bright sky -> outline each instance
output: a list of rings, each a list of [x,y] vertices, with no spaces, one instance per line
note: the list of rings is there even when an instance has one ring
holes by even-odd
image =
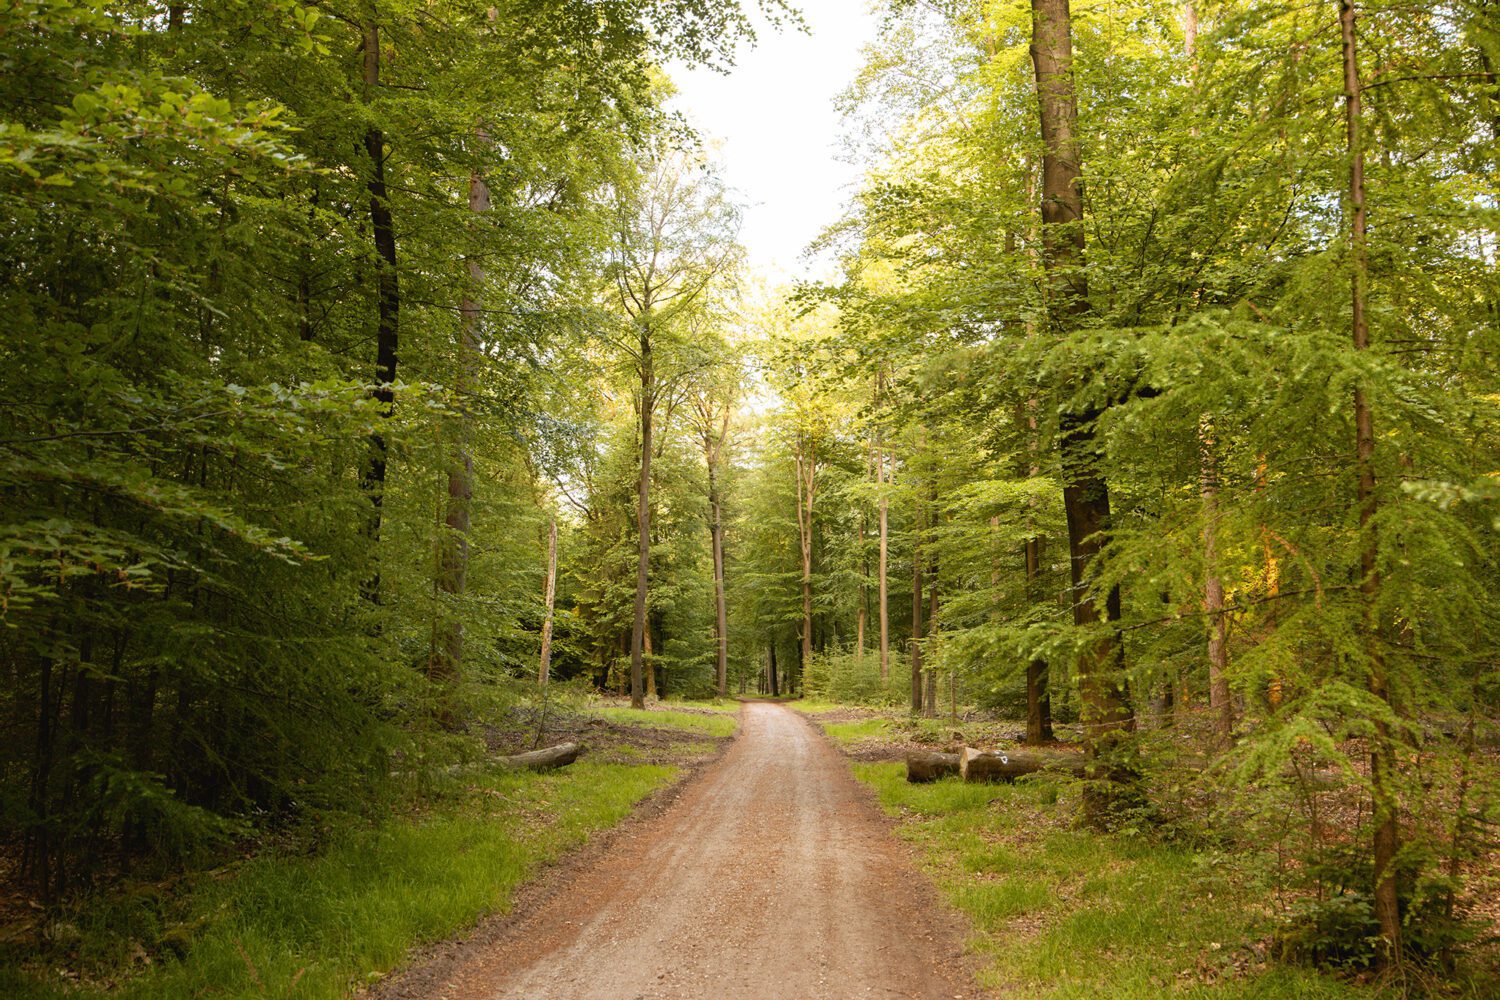
[[[832,103],[834,96],[851,82],[860,63],[860,47],[874,38],[877,19],[866,10],[867,0],[800,0],[809,33],[760,27],[757,47],[740,52],[736,67],[727,75],[675,67],[670,72],[681,93],[674,102],[710,142],[718,141],[725,179],[746,207],[741,237],[754,267],[773,276],[820,276],[824,268],[801,258],[802,251],[825,227],[837,219],[858,178],[859,168],[836,160],[840,121]]]

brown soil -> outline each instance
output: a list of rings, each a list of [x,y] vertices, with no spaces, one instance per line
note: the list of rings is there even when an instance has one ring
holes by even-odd
[[[943,905],[867,792],[855,783],[843,759],[806,721],[779,705],[751,702],[743,707],[741,734],[726,754],[688,784],[662,810],[629,827],[530,910],[506,921],[499,933],[471,948],[460,946],[376,992],[387,1000],[423,997],[442,1000],[676,998],[738,1000],[876,997],[949,998],[979,997],[963,947],[963,919]]]

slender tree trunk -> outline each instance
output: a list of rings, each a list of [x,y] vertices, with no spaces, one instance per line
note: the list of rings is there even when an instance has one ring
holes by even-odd
[[[650,466],[653,447],[652,436],[652,421],[655,398],[655,384],[650,332],[643,320],[639,337],[641,397],[640,402],[641,464],[638,491],[637,527],[638,531],[638,560],[631,648],[631,701],[634,708],[644,708],[643,673],[643,655],[646,641],[651,519],[650,514]]]
[[[856,624],[856,661],[862,668],[866,651],[866,636],[869,610],[868,587],[869,562],[866,550],[867,530],[867,520],[865,514],[861,513],[858,531],[858,547],[860,554],[860,571],[861,579]]]
[[[1027,664],[1026,679],[1027,711],[1026,744],[1037,745],[1052,740],[1054,736],[1050,711],[1049,677],[1046,659],[1035,657]],[[1035,606],[1043,598],[1039,591],[1044,537],[1035,532],[1031,513],[1037,503],[1034,497],[1028,501],[1028,534],[1024,548],[1025,572],[1025,592],[1027,601]],[[1026,402],[1023,415],[1028,434],[1028,477],[1034,479],[1040,474],[1038,430],[1036,415],[1037,401],[1033,399]]]
[[[913,593],[910,656],[911,682],[911,710],[914,715],[921,713],[923,705],[922,673],[922,656],[921,641],[923,637],[923,565],[920,529],[920,524],[914,526],[912,563],[913,567]]]
[[[801,584],[802,615],[800,667],[804,674],[812,656],[812,631],[813,625],[812,586],[813,519],[816,482],[816,448],[808,443],[805,455],[800,444],[796,460],[799,535],[802,571]]]
[[[1352,260],[1351,293],[1351,321],[1353,348],[1362,352],[1370,348],[1366,307],[1368,279],[1366,202],[1362,124],[1362,85],[1358,62],[1356,13],[1353,0],[1340,0],[1340,18],[1345,91],[1347,153],[1349,158],[1350,249]],[[1402,944],[1396,865],[1400,847],[1398,805],[1394,788],[1397,765],[1391,730],[1386,722],[1376,719],[1371,747],[1371,776],[1375,824],[1372,849],[1375,878],[1374,911],[1386,944],[1385,962],[1400,964]],[[1388,703],[1392,703],[1379,636],[1378,604],[1381,585],[1375,519],[1378,507],[1375,489],[1373,411],[1363,386],[1356,385],[1353,398],[1356,429],[1357,496],[1362,542],[1361,558],[1362,590],[1366,608],[1366,638],[1369,665],[1368,684],[1371,693]]]
[[[889,641],[890,633],[888,589],[889,525],[888,510],[888,501],[885,488],[890,477],[886,474],[886,460],[882,437],[877,428],[876,435],[876,478],[879,489],[878,508],[878,603],[880,678],[882,689],[888,687],[890,674],[889,663]],[[877,401],[883,397],[883,374],[877,377]]]
[[[444,521],[445,534],[441,542],[437,590],[451,600],[440,600],[437,612],[439,619],[438,635],[429,656],[428,678],[450,689],[461,675],[464,637],[463,622],[452,600],[466,591],[473,484],[473,460],[470,448],[471,423],[470,402],[480,362],[481,305],[478,299],[486,276],[476,256],[467,261],[468,284],[460,304],[459,342],[455,386],[458,402],[458,431],[447,474],[447,500]],[[486,212],[492,207],[489,188],[477,170],[470,176],[468,207],[476,215]]]
[[[369,127],[364,138],[370,172],[368,180],[369,212],[377,258],[377,349],[374,398],[379,401],[382,415],[388,417],[393,410],[396,373],[400,304],[395,233],[385,177],[385,142],[383,133],[378,127]],[[371,436],[370,451],[362,477],[362,484],[370,497],[372,505],[367,531],[372,541],[379,541],[387,460],[387,448],[384,435],[377,433]],[[381,56],[378,26],[372,22],[364,26],[363,51],[364,98],[367,104],[372,102],[380,84]],[[381,590],[378,567],[364,588],[367,597],[378,603]]]
[[[544,603],[545,611],[541,637],[541,644],[538,679],[540,687],[549,684],[554,618],[556,574],[557,564],[557,524],[555,516],[550,520],[547,567],[544,591]]]
[[[727,690],[727,616],[725,594],[725,568],[723,538],[722,511],[715,470],[709,467],[710,509],[712,520],[712,554],[714,567],[716,639],[717,656],[716,669],[716,687],[719,698],[725,697]]]
[[[769,645],[768,664],[768,670],[770,693],[772,697],[779,697],[780,692],[777,667],[776,648],[774,641]]]
[[[1068,0],[1032,0],[1033,37],[1030,49],[1036,78],[1043,157],[1042,227],[1044,264],[1048,277],[1049,313],[1055,330],[1065,334],[1090,312],[1084,254],[1082,159],[1077,134],[1077,115]],[[1074,625],[1091,628],[1100,620],[1099,609],[1087,595],[1089,573],[1110,523],[1110,497],[1107,483],[1099,469],[1094,427],[1097,411],[1065,412],[1061,418],[1061,462],[1069,540]],[[1080,657],[1077,669],[1084,741],[1091,761],[1108,755],[1120,733],[1134,726],[1123,678],[1123,650],[1117,630],[1110,628]],[[1095,825],[1108,825],[1118,797],[1096,780],[1085,787],[1084,818]],[[1112,623],[1120,617],[1119,588],[1111,588],[1105,602],[1105,619]]]
[[[928,596],[929,606],[927,622],[927,631],[929,635],[935,635],[937,630],[939,607],[938,584],[938,568],[937,557],[935,552],[931,558],[928,580]],[[927,680],[924,710],[924,717],[935,718],[937,713],[937,685],[936,666],[930,663],[926,670]]]
[[[1200,484],[1203,515],[1204,601],[1207,618],[1210,703],[1215,735],[1223,745],[1230,739],[1234,723],[1233,705],[1228,680],[1228,655],[1224,589],[1218,563],[1219,480],[1214,423],[1213,418],[1205,413],[1199,423],[1200,459]]]
[[[643,636],[643,664],[645,687],[645,698],[656,699],[658,695],[658,687],[656,669],[656,661],[654,655],[651,617],[649,611]]]

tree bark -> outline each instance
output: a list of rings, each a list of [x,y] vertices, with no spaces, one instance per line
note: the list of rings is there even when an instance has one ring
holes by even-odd
[[[984,751],[966,747],[959,757],[960,772],[965,782],[1007,782],[1024,775],[1046,770],[1058,771],[1080,777],[1085,777],[1090,763],[1081,755],[1072,753],[1027,751]]]
[[[373,396],[380,404],[381,415],[388,418],[393,410],[396,373],[400,303],[395,232],[385,176],[385,142],[382,130],[373,126],[366,129],[364,141],[370,172],[367,183],[369,213],[377,259],[377,352]],[[362,483],[371,500],[372,506],[367,531],[373,542],[380,537],[388,449],[383,434],[376,433],[371,436],[370,451],[362,477]],[[381,56],[378,24],[371,22],[363,27],[363,79],[365,104],[371,103],[380,84]],[[380,592],[380,577],[378,567],[364,589],[367,597],[378,604]]]
[[[911,710],[914,715],[921,714],[923,705],[921,641],[923,637],[923,567],[919,523],[913,530],[913,578],[912,629],[910,648],[911,690],[910,695]]]
[[[1352,261],[1351,288],[1351,327],[1353,348],[1361,352],[1369,349],[1369,335],[1366,308],[1368,281],[1367,226],[1362,127],[1362,83],[1359,70],[1354,0],[1340,0],[1340,18],[1345,94],[1347,152],[1349,160],[1349,245]],[[1372,850],[1374,874],[1374,910],[1386,947],[1383,962],[1400,964],[1402,945],[1396,865],[1400,847],[1398,805],[1393,787],[1397,766],[1392,734],[1386,722],[1376,719],[1370,753],[1374,822]],[[1379,636],[1378,604],[1381,586],[1375,518],[1379,507],[1375,490],[1373,411],[1363,386],[1356,384],[1353,397],[1356,431],[1357,498],[1361,536],[1361,589],[1365,604],[1369,691],[1388,704],[1392,703]]]
[[[813,515],[816,484],[816,448],[811,442],[799,441],[796,462],[799,537],[802,573],[801,580],[802,621],[800,655],[800,667],[804,675],[812,656],[812,629],[813,625],[812,592]]]
[[[723,539],[722,510],[715,473],[711,467],[709,475],[710,485],[710,509],[713,522],[711,539],[713,551],[715,598],[717,660],[716,665],[716,687],[719,698],[725,697],[727,689],[727,613],[725,595],[725,565]]]
[[[550,522],[549,531],[548,558],[544,594],[545,613],[542,630],[538,679],[540,687],[549,684],[554,619],[557,558],[557,519],[553,517]]]
[[[1228,655],[1224,589],[1218,563],[1219,479],[1214,423],[1212,416],[1203,414],[1199,423],[1200,461],[1200,485],[1203,515],[1204,603],[1207,618],[1210,703],[1215,734],[1221,744],[1228,744],[1234,724],[1234,711],[1228,680]]]
[[[436,588],[450,599],[462,595],[466,590],[473,487],[473,459],[470,447],[470,401],[481,357],[480,340],[482,318],[479,297],[486,276],[476,256],[467,261],[468,285],[461,299],[455,390],[458,400],[458,431],[447,474],[447,498]],[[438,604],[439,631],[429,656],[428,678],[449,688],[456,684],[462,669],[464,634],[462,621],[451,600]],[[491,198],[488,186],[478,171],[472,172],[469,180],[468,209],[477,216],[490,210]]]
[[[1043,255],[1048,280],[1049,314],[1055,330],[1065,334],[1090,312],[1084,258],[1083,181],[1072,58],[1069,0],[1032,0],[1033,37],[1030,49],[1037,84],[1040,128],[1044,151],[1042,213]],[[1109,529],[1110,499],[1107,482],[1099,470],[1094,425],[1099,413],[1092,408],[1079,412],[1069,410],[1061,416],[1061,459],[1069,540],[1074,625],[1090,629],[1100,621],[1099,608],[1087,596],[1089,569],[1102,547],[1102,535]],[[1110,627],[1079,657],[1078,670],[1083,738],[1091,761],[1108,755],[1121,733],[1134,726],[1123,681],[1123,649],[1117,629]],[[1084,791],[1084,819],[1096,826],[1108,825],[1119,795],[1101,782],[1090,782]],[[1116,622],[1121,614],[1119,588],[1111,588],[1105,602],[1105,621]]]
[[[643,671],[644,645],[646,641],[651,521],[649,502],[652,447],[652,421],[655,399],[655,383],[650,332],[645,320],[638,320],[640,327],[639,341],[640,381],[641,388],[639,422],[641,447],[641,465],[638,486],[637,528],[638,534],[638,559],[631,647],[631,703],[634,708],[644,708]]]
[[[1027,722],[1025,743],[1037,746],[1054,738],[1050,709],[1049,677],[1046,660],[1036,656],[1028,663],[1026,674]],[[1031,533],[1030,513],[1028,513],[1028,537],[1024,546],[1026,598],[1033,605],[1041,600],[1039,589],[1044,538],[1039,534]],[[1040,473],[1038,458],[1039,444],[1037,440],[1036,400],[1029,400],[1026,405],[1025,420],[1028,428],[1029,478],[1036,478]],[[1028,503],[1028,510],[1036,504],[1034,499]]]
[[[929,636],[936,633],[939,609],[938,586],[938,562],[935,552],[931,557],[928,576],[928,594],[929,606],[926,630]],[[923,715],[928,718],[935,718],[937,714],[937,679],[935,666],[930,663],[926,671],[927,679]]]
[[[497,758],[496,762],[499,766],[511,769],[548,770],[568,765],[576,760],[582,749],[579,744],[570,742],[551,747],[516,755]]]
[[[911,751],[906,754],[907,778],[908,783],[925,783],[960,774],[960,754],[930,752],[926,751]]]
[[[888,573],[889,536],[888,501],[885,488],[889,478],[885,471],[886,463],[882,437],[877,427],[876,436],[876,476],[879,489],[878,510],[878,603],[880,678],[882,689],[889,685],[889,623]],[[877,404],[883,397],[884,379],[883,374],[877,376]]]

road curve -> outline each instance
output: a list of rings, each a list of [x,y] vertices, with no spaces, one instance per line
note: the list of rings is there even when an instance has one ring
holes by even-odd
[[[490,946],[450,970],[427,994],[434,1000],[632,1000],[639,998],[739,1000],[881,997],[948,998],[978,996],[962,954],[962,924],[937,898],[928,881],[850,774],[844,760],[808,722],[780,705],[750,702],[742,707],[740,735],[723,757],[692,782],[667,810],[632,829],[570,884]]]

